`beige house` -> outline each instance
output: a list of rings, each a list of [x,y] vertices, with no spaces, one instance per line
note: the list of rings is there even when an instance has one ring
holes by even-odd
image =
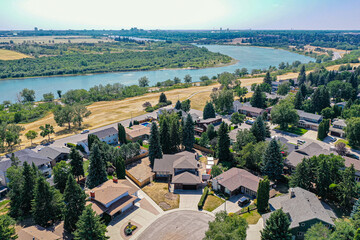
[[[126,139],[129,141],[135,142],[139,140],[145,140],[149,139],[150,135],[150,127],[145,126],[141,125],[134,125],[130,128],[125,128],[126,135]]]

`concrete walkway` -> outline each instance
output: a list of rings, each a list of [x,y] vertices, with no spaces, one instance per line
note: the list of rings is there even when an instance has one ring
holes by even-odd
[[[260,232],[263,228],[263,220],[264,219],[260,218],[257,224],[249,225],[249,228],[247,230],[247,240],[260,240],[261,238],[261,234]]]

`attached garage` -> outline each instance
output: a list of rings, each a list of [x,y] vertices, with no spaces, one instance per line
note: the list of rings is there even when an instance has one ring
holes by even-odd
[[[197,190],[197,185],[183,185],[182,189],[185,190]]]
[[[198,189],[198,188],[201,183],[200,177],[189,172],[184,172],[180,174],[174,176],[172,180],[172,184],[174,184],[176,190],[177,189],[190,190],[194,190]]]

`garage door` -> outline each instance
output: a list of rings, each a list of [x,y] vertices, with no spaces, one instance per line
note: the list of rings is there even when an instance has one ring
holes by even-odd
[[[195,185],[183,185],[183,190],[196,190],[197,188],[197,186]]]

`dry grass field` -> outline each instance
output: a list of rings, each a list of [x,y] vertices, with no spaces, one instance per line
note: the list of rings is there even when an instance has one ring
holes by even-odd
[[[89,36],[32,36],[30,37],[0,37],[0,42],[10,42],[11,40],[15,43],[31,42],[34,43],[43,43],[47,44],[51,43],[51,45],[54,40],[54,44],[59,43],[68,43],[69,39],[72,43],[96,43],[99,41],[103,41],[108,42],[113,40],[109,38],[93,38]]]
[[[2,49],[0,49],[0,60],[14,60],[26,58],[30,58],[30,56],[26,55],[25,54],[14,51]]]

